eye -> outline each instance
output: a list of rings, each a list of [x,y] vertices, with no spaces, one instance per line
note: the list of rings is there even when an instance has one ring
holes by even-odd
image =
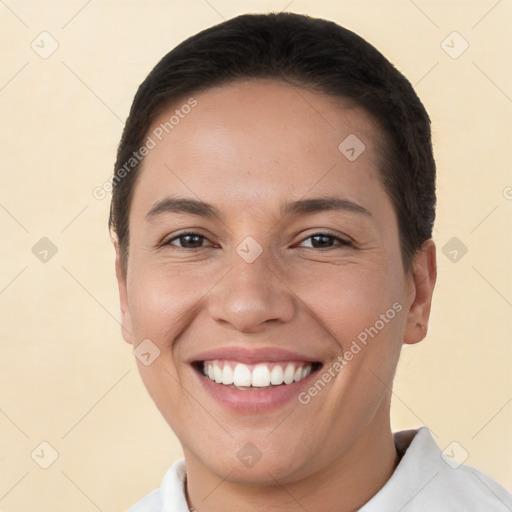
[[[162,245],[171,245],[179,248],[186,249],[196,249],[204,247],[212,246],[212,245],[205,236],[199,234],[197,233],[190,232],[186,233],[182,233],[170,239]],[[204,242],[208,242],[208,244],[204,246]]]
[[[302,241],[298,246],[319,249],[328,249],[337,246],[351,246],[352,244],[348,241],[336,236],[326,233],[315,233]]]

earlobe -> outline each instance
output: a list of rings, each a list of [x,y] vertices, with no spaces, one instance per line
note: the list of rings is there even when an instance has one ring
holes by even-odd
[[[430,239],[423,243],[415,258],[413,269],[411,293],[412,299],[408,313],[406,327],[404,335],[404,343],[411,344],[417,343],[421,341],[426,337],[433,293],[437,276],[436,249],[434,241]]]
[[[121,325],[123,338],[127,343],[132,344],[132,325],[129,307],[127,289],[127,283],[126,274],[123,269],[122,263],[121,250],[117,242],[115,243],[116,259],[115,264],[116,276],[118,285],[121,316]]]

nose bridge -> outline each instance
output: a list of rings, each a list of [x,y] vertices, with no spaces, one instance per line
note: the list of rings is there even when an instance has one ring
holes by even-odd
[[[276,322],[287,322],[292,318],[295,312],[295,307],[293,296],[273,269],[272,252],[260,246],[255,240],[245,239],[236,249],[230,260],[230,270],[210,294],[208,309],[211,316],[216,321],[229,324],[236,329],[242,332],[258,331],[271,321]]]

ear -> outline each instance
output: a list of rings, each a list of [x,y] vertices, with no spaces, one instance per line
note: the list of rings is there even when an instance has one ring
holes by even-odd
[[[116,241],[115,246],[116,255],[115,268],[120,300],[121,320],[122,333],[123,337],[127,343],[132,344],[132,324],[128,300],[126,275],[123,270],[121,260],[121,249]]]
[[[406,323],[406,327],[404,335],[404,343],[409,344],[417,343],[421,341],[426,337],[433,293],[434,288],[437,276],[436,249],[434,241],[430,239],[424,242],[421,248],[416,255],[413,266],[413,273],[410,277],[410,293],[411,300]]]

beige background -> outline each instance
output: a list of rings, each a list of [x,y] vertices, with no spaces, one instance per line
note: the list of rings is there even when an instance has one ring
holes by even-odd
[[[0,44],[3,49],[0,75],[1,157],[0,219],[2,244],[0,253],[1,369],[0,423],[1,441],[0,509],[8,512],[121,511],[158,485],[167,467],[181,455],[179,444],[155,408],[140,381],[131,351],[120,335],[117,293],[113,269],[113,251],[107,231],[108,199],[96,200],[91,191],[109,178],[124,121],[136,88],[159,58],[187,36],[239,13],[286,9],[331,19],[361,34],[382,51],[414,83],[432,118],[439,177],[438,186],[439,205],[435,236],[438,246],[439,277],[428,338],[422,344],[405,349],[399,366],[392,413],[393,428],[400,429],[426,424],[432,429],[441,448],[450,447],[456,457],[468,456],[466,463],[478,467],[512,490],[512,268],[512,155],[510,148],[512,128],[511,1],[344,1],[258,0],[121,1],[0,1]],[[45,236],[59,249],[45,264],[34,255],[31,248]],[[451,245],[442,250],[454,236],[469,249],[454,262]],[[37,465],[50,461],[50,448],[38,446],[46,440],[60,455],[47,470]],[[58,49],[44,60],[30,45],[43,54],[51,49],[51,36],[38,36],[45,30],[58,42]],[[440,45],[455,30],[470,44],[461,56],[454,58],[465,42],[453,35]]]

